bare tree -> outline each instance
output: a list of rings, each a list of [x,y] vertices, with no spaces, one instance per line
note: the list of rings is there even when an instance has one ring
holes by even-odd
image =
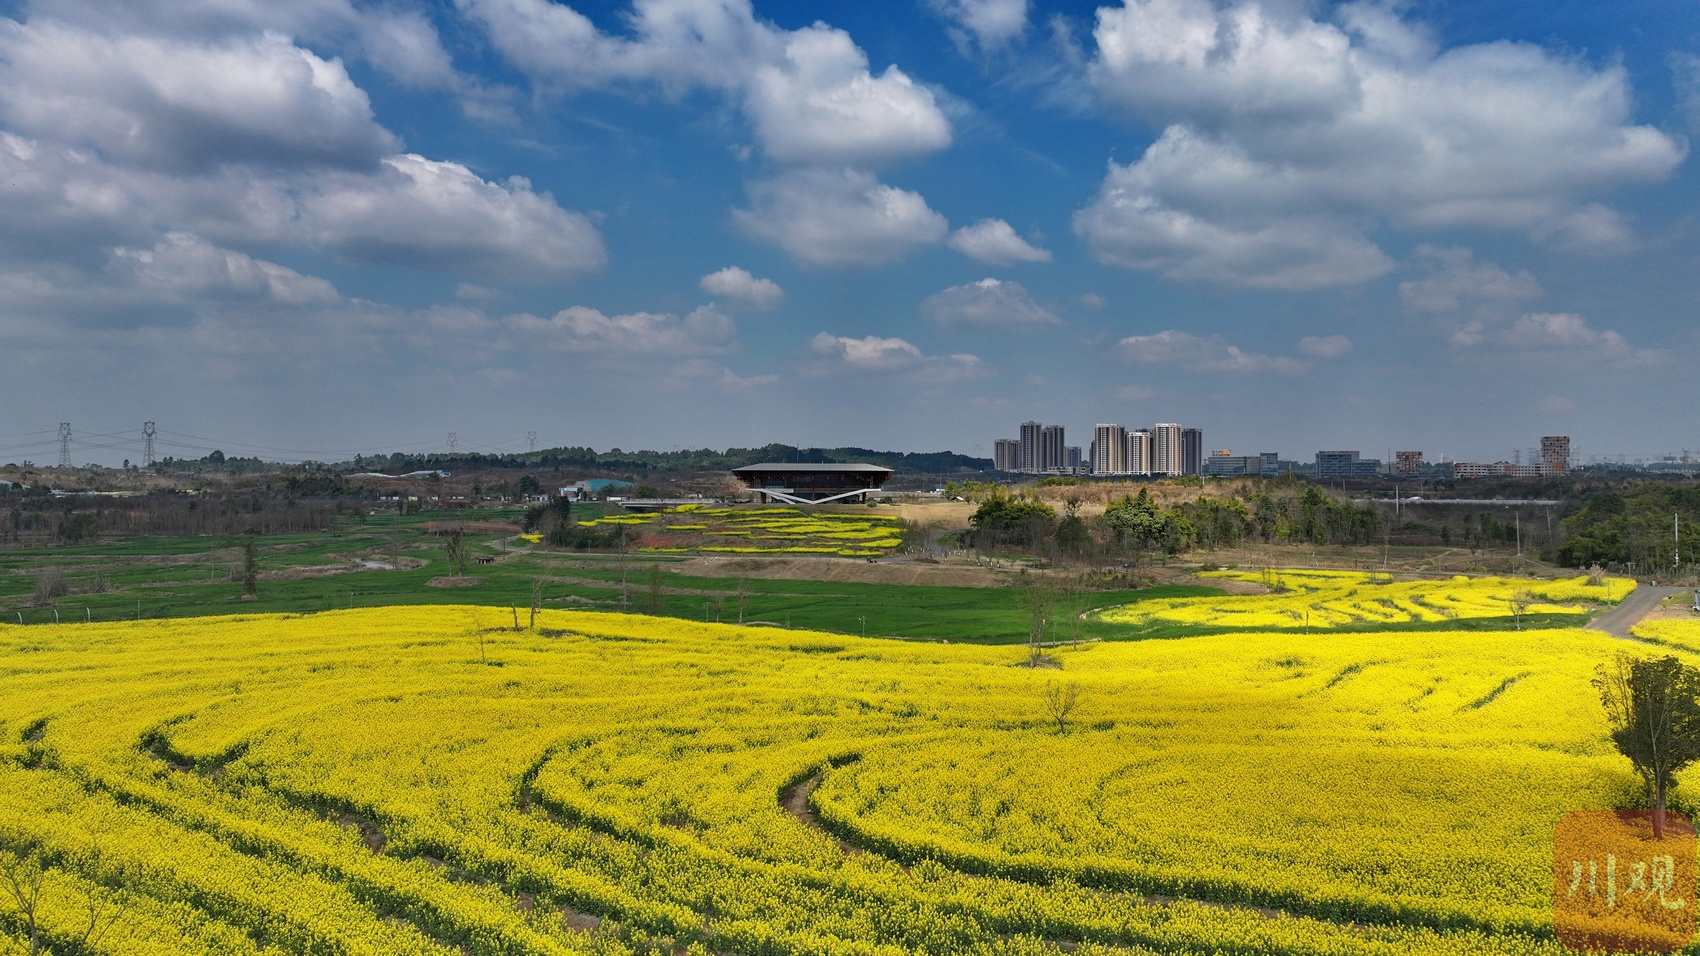
[[[1677,772],[1700,757],[1700,671],[1672,656],[1652,660],[1619,652],[1610,666],[1600,665],[1594,681],[1612,727],[1611,737],[1618,750],[1627,757],[1643,780],[1652,812],[1655,839],[1662,839],[1668,788],[1674,785]]]
[[[1021,589],[1020,602],[1023,609],[1028,612],[1030,619],[1028,639],[1029,661],[1027,666],[1038,667],[1042,656],[1042,641],[1057,602],[1057,592],[1046,582],[1035,582],[1027,585]]]
[[[714,620],[717,624],[721,622],[722,613],[726,597],[725,593],[716,593],[711,599]]]
[[[38,915],[45,885],[46,869],[41,848],[33,841],[7,839],[5,848],[0,850],[0,885],[17,911],[28,938],[31,956],[41,953],[44,947],[38,920]]]
[[[1047,681],[1044,695],[1046,712],[1057,724],[1059,734],[1067,734],[1067,720],[1077,705],[1079,698],[1078,686],[1072,682],[1060,684],[1053,680]]]
[[[257,539],[259,532],[255,529],[251,528],[243,533],[242,558],[242,577],[245,599],[253,599],[257,597],[258,559],[257,561]]]
[[[102,846],[98,838],[93,843],[90,855],[91,878],[85,883],[83,915],[80,934],[76,938],[75,952],[92,952],[98,947],[101,940],[122,915],[122,907],[112,886],[132,886],[135,882],[135,868],[127,863],[108,863],[105,859]]]
[[[735,594],[738,613],[738,623],[743,626],[750,593],[746,579],[739,577]]]
[[[532,580],[530,591],[530,619],[529,628],[535,631],[537,618],[542,602],[542,595],[544,583],[540,576]]]
[[[445,559],[452,573],[457,577],[464,577],[466,565],[470,555],[470,546],[463,527],[457,526],[442,532]]]
[[[646,613],[659,616],[664,612],[664,594],[662,584],[662,572],[659,564],[651,563],[648,569],[647,576],[647,600]]]

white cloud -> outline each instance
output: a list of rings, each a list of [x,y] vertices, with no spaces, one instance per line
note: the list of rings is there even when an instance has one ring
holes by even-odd
[[[1101,310],[1107,307],[1108,301],[1103,296],[1093,293],[1085,293],[1080,296],[1081,303],[1087,308],[1096,311]]]
[[[672,379],[676,383],[692,383],[693,388],[696,384],[707,383],[720,388],[733,391],[743,391],[772,385],[781,381],[778,374],[763,374],[745,377],[738,375],[722,364],[709,359],[696,358],[684,361],[674,366]]]
[[[504,320],[508,328],[526,334],[537,341],[570,352],[592,352],[616,355],[648,357],[714,354],[729,349],[735,334],[735,324],[731,318],[707,305],[682,317],[671,314],[642,312],[611,316],[585,306],[572,306],[546,319],[525,313]]]
[[[561,280],[601,268],[607,262],[599,233],[584,215],[561,209],[548,193],[537,193],[523,177],[511,177],[505,184],[488,183],[463,166],[410,154],[386,158],[382,175],[332,181],[301,204],[317,242],[361,262],[405,265],[424,270],[444,270],[473,275],[536,281]]]
[[[756,18],[748,0],[658,0],[635,3],[628,20],[629,38],[603,33],[587,18],[569,6],[547,0],[457,0],[461,9],[483,24],[500,53],[543,86],[570,91],[627,83],[654,83],[674,97],[701,87],[737,96],[768,156],[783,163],[868,166],[946,148],[951,142],[951,125],[931,93],[892,65],[877,75],[870,70],[866,55],[844,32],[819,23],[789,32]]]
[[[1025,262],[1048,262],[1053,258],[1049,251],[1033,246],[1017,235],[1008,223],[1000,219],[982,219],[969,226],[962,227],[953,233],[947,243],[950,247],[974,259],[990,264],[1004,266]]]
[[[953,39],[965,54],[971,43],[986,51],[996,50],[1019,38],[1025,30],[1029,4],[1027,0],[928,0],[928,5],[947,21]]]
[[[1399,283],[1400,296],[1409,308],[1428,315],[1440,331],[1448,335],[1454,345],[1467,346],[1478,344],[1493,333],[1501,331],[1522,311],[1525,303],[1545,294],[1536,279],[1525,270],[1513,275],[1494,263],[1477,261],[1468,248],[1422,246],[1417,249],[1416,264],[1428,272],[1425,277]]]
[[[1674,88],[1677,96],[1677,105],[1686,118],[1690,131],[1700,133],[1700,56],[1673,51],[1669,57]]]
[[[1354,351],[1354,345],[1348,337],[1343,335],[1332,335],[1330,336],[1306,336],[1300,339],[1297,345],[1298,352],[1309,357],[1329,359],[1342,357]]]
[[[940,242],[949,228],[945,218],[930,208],[920,194],[880,184],[872,175],[852,170],[803,169],[750,185],[751,209],[733,210],[736,221],[749,235],[776,243],[796,259],[813,265],[832,266],[876,265],[898,259],[916,245]]]
[[[328,305],[342,300],[332,285],[321,278],[306,276],[282,266],[210,244],[188,233],[167,233],[152,249],[117,249],[107,271],[116,276],[124,276],[146,289],[218,299],[263,300],[286,306]]]
[[[183,40],[144,35],[115,37],[57,22],[0,21],[0,118],[37,139],[0,131],[0,206],[16,244],[0,236],[0,258],[45,258],[87,269],[100,268],[114,246],[149,250],[169,234],[197,236],[220,246],[283,245],[329,250],[355,261],[523,280],[558,279],[600,268],[606,261],[599,233],[585,216],[562,208],[521,178],[489,183],[459,164],[391,153],[398,140],[375,122],[366,96],[336,60],[324,60],[276,33]]]
[[[755,277],[746,270],[734,265],[703,276],[699,282],[700,288],[712,295],[728,300],[737,305],[758,310],[768,310],[777,306],[784,300],[784,292],[778,284],[768,279]]]
[[[1027,328],[1057,324],[1061,321],[1056,315],[1034,301],[1025,288],[1014,282],[987,278],[979,281],[952,287],[928,297],[921,303],[921,314],[928,320],[946,328],[993,328],[998,329]]]
[[[1272,371],[1290,375],[1301,375],[1306,369],[1305,364],[1298,360],[1242,350],[1218,336],[1200,337],[1176,330],[1167,330],[1150,335],[1125,337],[1117,345],[1124,358],[1144,364],[1174,366],[1196,371],[1244,373]]]
[[[375,122],[366,94],[355,86],[339,61],[327,61],[275,34],[193,43],[137,36],[114,39],[56,24],[0,22],[0,114],[14,130],[73,146],[93,147],[110,159],[168,171],[206,171],[228,163],[280,166],[318,165],[368,170],[399,145],[394,137]]]
[[[947,148],[951,141],[950,123],[936,105],[932,94],[892,65],[877,77],[870,73],[866,56],[843,32],[818,25],[793,32],[787,38],[783,60],[756,68],[745,105],[767,154],[780,163],[874,165]]]
[[[1134,385],[1129,385],[1118,388],[1114,393],[1116,399],[1124,401],[1138,401],[1152,398],[1155,394],[1154,390],[1146,386]]]
[[[1409,306],[1426,312],[1437,313],[1461,311],[1476,314],[1484,311],[1496,313],[1545,294],[1537,280],[1525,270],[1512,275],[1494,263],[1477,263],[1471,250],[1459,247],[1420,246],[1417,251],[1417,261],[1428,268],[1432,274],[1422,279],[1403,282],[1399,285],[1400,295]]]
[[[1376,6],[1344,6],[1339,25],[1311,19],[1301,7],[1245,1],[1226,8],[1207,0],[1130,0],[1125,6],[1100,8],[1089,76],[1103,103],[1165,129],[1139,161],[1111,167],[1097,198],[1076,216],[1076,227],[1102,262],[1231,284],[1297,289],[1360,282],[1382,274],[1392,265],[1368,236],[1379,223],[1418,230],[1466,226],[1522,230],[1538,241],[1618,249],[1628,234],[1618,215],[1589,197],[1624,184],[1663,179],[1683,160],[1685,145],[1652,127],[1630,125],[1630,84],[1621,66],[1596,69],[1527,44],[1493,43],[1438,50],[1426,30]]]
[[[810,350],[823,361],[817,368],[828,369],[837,368],[855,372],[888,374],[909,373],[929,381],[947,381],[984,376],[990,372],[976,355],[962,353],[945,356],[927,356],[916,346],[901,338],[870,336],[859,338],[832,335],[823,331],[810,340]]]

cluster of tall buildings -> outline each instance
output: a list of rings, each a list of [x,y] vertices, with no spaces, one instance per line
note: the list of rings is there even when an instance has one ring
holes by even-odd
[[[994,443],[994,466],[995,470],[1033,474],[1074,474],[1082,467],[1082,453],[1079,447],[1066,445],[1064,425],[1044,425],[1038,422],[1030,421],[1021,424],[1018,439],[997,439]]]
[[[997,439],[994,444],[994,466],[997,470],[1036,474],[1155,475],[1203,475],[1205,462],[1202,430],[1173,423],[1160,423],[1147,428],[1131,428],[1111,423],[1096,424],[1088,451],[1083,456],[1081,447],[1066,445],[1064,426],[1027,422],[1021,425],[1019,439]]]

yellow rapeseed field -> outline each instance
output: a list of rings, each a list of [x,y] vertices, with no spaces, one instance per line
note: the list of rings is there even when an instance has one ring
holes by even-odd
[[[66,626],[0,626],[0,837],[40,841],[52,866],[42,916],[51,942],[74,935],[82,889],[123,878],[123,918],[96,951],[127,954],[892,954],[1186,953],[1557,954],[1549,911],[1552,825],[1567,810],[1614,806],[1634,789],[1627,763],[1612,753],[1588,677],[1621,643],[1597,632],[1246,633],[1057,650],[1061,670],[1022,668],[1018,649],[896,641],[610,614],[545,612],[536,631],[514,631],[490,608],[414,607]],[[1044,711],[1047,683],[1075,683],[1081,695],[1064,734]],[[845,845],[780,805],[798,784],[820,780],[806,805]],[[23,953],[17,916],[0,897],[0,954]]]
[[[1133,625],[1199,625],[1243,629],[1295,629],[1390,624],[1440,624],[1459,619],[1502,618],[1524,614],[1572,616],[1580,626],[1598,605],[1619,602],[1636,587],[1633,579],[1607,578],[1598,585],[1588,585],[1586,577],[1554,581],[1459,576],[1446,580],[1395,581],[1391,575],[1357,571],[1272,570],[1207,572],[1200,576],[1259,582],[1277,592],[1265,595],[1227,595],[1211,598],[1178,598],[1143,602],[1103,612],[1104,620]]]

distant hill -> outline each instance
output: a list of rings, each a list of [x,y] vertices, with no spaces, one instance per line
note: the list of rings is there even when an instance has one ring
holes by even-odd
[[[991,470],[992,460],[962,455],[950,451],[911,453],[856,448],[801,448],[777,443],[757,448],[700,449],[665,452],[644,450],[628,452],[615,448],[603,453],[587,447],[566,447],[503,455],[470,453],[413,455],[365,456],[335,465],[338,471],[351,472],[373,470],[391,473],[428,469],[455,470],[473,468],[528,469],[557,467],[639,474],[698,471],[720,471],[763,462],[835,463],[862,462],[884,466],[903,474],[950,474]]]

